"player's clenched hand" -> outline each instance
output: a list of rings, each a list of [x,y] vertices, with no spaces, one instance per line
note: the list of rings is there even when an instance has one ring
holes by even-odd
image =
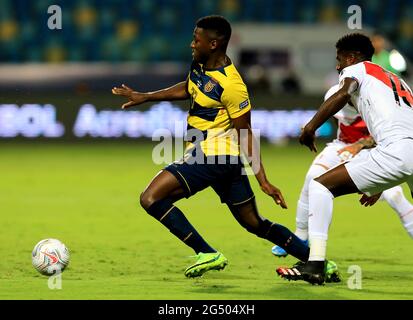
[[[272,197],[276,203],[282,207],[282,208],[287,209],[287,205],[280,190],[276,187],[272,185],[269,183],[265,183],[261,185],[260,186],[263,192]]]
[[[120,95],[125,97],[129,100],[126,104],[125,102],[122,106],[122,109],[126,109],[133,106],[138,105],[146,101],[147,99],[146,95],[143,93],[138,92],[134,91],[123,83],[121,88],[117,88],[117,87],[112,88],[112,93],[116,95]]]
[[[315,144],[315,133],[312,129],[311,131],[306,125],[302,130],[300,135],[299,140],[300,143],[309,147],[310,151],[318,152]]]
[[[374,205],[379,199],[382,193],[381,192],[375,195],[371,196],[370,197],[364,194],[363,195],[360,200],[360,203],[366,207]]]

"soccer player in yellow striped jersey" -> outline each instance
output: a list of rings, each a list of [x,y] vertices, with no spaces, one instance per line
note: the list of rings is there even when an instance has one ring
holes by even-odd
[[[228,59],[225,65],[218,68],[214,68],[208,69],[201,64],[195,61],[192,63],[188,79],[188,91],[190,95],[190,108],[187,120],[187,127],[188,131],[192,129],[198,130],[202,132],[202,139],[200,142],[201,151],[207,156],[216,155],[226,155],[239,156],[239,146],[236,132],[232,120],[241,116],[250,111],[251,106],[246,86],[236,68]]]
[[[284,248],[288,253],[303,261],[307,261],[309,250],[291,231],[262,217],[258,212],[253,191],[250,186],[247,175],[243,174],[243,165],[240,159],[240,144],[247,155],[256,155],[260,166],[254,172],[262,191],[272,197],[276,203],[283,208],[287,207],[280,190],[268,181],[262,164],[260,155],[255,152],[258,148],[252,133],[250,121],[251,105],[245,84],[226,53],[227,46],[231,35],[231,26],[225,18],[220,16],[207,16],[198,20],[195,27],[191,44],[193,60],[187,80],[162,90],[144,93],[135,91],[125,85],[113,88],[112,93],[129,98],[121,107],[125,109],[149,101],[178,100],[190,99],[190,107],[188,117],[188,133],[195,137],[187,148],[184,158],[167,166],[156,175],[140,196],[141,206],[152,216],[163,224],[179,239],[194,250],[197,255],[197,261],[185,270],[186,277],[197,277],[209,270],[219,270],[224,268],[228,262],[224,255],[209,245],[188,221],[182,212],[174,204],[182,198],[187,198],[208,187],[212,187],[229,209],[239,223],[250,232]],[[225,162],[209,161],[223,155]],[[242,129],[248,133],[240,135]],[[242,137],[239,144],[237,136]]]

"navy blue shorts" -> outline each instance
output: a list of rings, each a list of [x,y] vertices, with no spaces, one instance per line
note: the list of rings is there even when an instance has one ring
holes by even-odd
[[[217,157],[213,156],[215,162],[212,164],[208,164],[208,157],[205,157],[205,163],[201,164],[197,163],[190,164],[190,163],[181,161],[172,163],[163,169],[172,173],[177,178],[185,192],[185,197],[187,198],[208,187],[211,186],[219,196],[222,203],[237,205],[247,202],[255,197],[246,174],[242,174],[243,166],[239,157],[234,157],[226,156],[226,163],[222,164],[217,162]]]

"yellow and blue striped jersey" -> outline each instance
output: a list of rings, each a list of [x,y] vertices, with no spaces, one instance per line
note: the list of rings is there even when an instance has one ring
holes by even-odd
[[[214,70],[204,69],[201,64],[193,61],[188,78],[187,90],[190,95],[190,108],[187,120],[187,130],[190,136],[190,132],[194,129],[201,132],[204,140],[199,143],[205,156],[216,155],[232,155],[236,156],[240,154],[238,141],[234,127],[231,119],[239,117],[246,113],[251,109],[251,105],[246,86],[236,68],[232,63],[228,65]],[[187,146],[187,150],[192,148],[194,144],[189,142]]]

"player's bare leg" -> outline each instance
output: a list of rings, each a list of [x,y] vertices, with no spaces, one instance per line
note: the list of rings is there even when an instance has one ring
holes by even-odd
[[[186,194],[177,178],[170,171],[164,170],[157,174],[141,195],[140,200],[141,205],[148,213],[159,221],[165,226],[179,239],[194,250],[196,254],[197,261],[185,270],[186,277],[195,277],[202,276],[207,270],[221,270],[228,264],[227,259],[213,248],[205,241],[177,207],[172,204],[186,196]]]
[[[173,174],[165,170],[164,170],[157,174],[140,196],[140,202],[142,207],[152,216],[158,220],[164,225],[177,237],[187,245],[191,247],[197,254],[200,252],[206,253],[211,252],[216,252],[216,250],[209,246],[189,222],[184,215],[173,203],[184,197],[185,193],[180,184],[180,183]]]
[[[149,208],[153,203],[159,200],[166,198],[173,198],[175,202],[183,198],[185,194],[179,182],[173,174],[165,170],[162,170],[154,177],[142,193],[140,197],[140,201],[141,205],[145,210]]]

